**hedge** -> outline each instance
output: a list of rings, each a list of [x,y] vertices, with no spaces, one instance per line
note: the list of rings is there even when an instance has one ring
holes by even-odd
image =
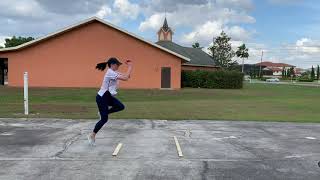
[[[311,78],[308,77],[310,76],[303,76],[299,78],[298,81],[301,82],[312,82],[315,80]]]
[[[315,80],[302,78],[297,81],[301,82],[313,82]]]
[[[241,89],[243,86],[243,80],[244,76],[243,73],[238,72],[234,71],[208,71],[198,70],[196,71],[182,71],[182,75],[181,77],[182,83],[182,87],[204,88],[208,88],[213,89],[213,88],[220,89]]]

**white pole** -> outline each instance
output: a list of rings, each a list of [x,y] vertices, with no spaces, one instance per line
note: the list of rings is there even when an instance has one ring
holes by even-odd
[[[261,58],[260,65],[259,78],[261,77],[262,69],[261,65],[262,67],[262,63],[264,51],[262,50]]]
[[[29,114],[28,101],[28,72],[25,72],[24,75],[24,111],[25,109],[24,114],[27,115]]]

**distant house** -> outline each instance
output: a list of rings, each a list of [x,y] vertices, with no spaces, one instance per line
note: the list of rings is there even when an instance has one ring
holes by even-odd
[[[263,66],[264,68],[262,69],[264,74],[265,75],[278,76],[282,76],[282,73],[283,69],[287,70],[293,67],[296,72],[296,66],[284,63],[274,63],[269,61],[265,61],[260,63],[254,64],[257,66]]]
[[[166,17],[163,24],[163,25],[158,32],[158,42],[155,43],[169,50],[181,55],[190,59],[190,61],[188,62],[182,63],[182,70],[206,70],[213,71],[219,69],[220,67],[216,65],[215,61],[207,53],[203,51],[199,48],[185,47],[180,45],[173,42],[173,35],[174,33],[170,27],[168,25]]]
[[[254,77],[259,75],[260,71],[260,66],[259,66],[255,64],[244,64],[244,74],[247,75],[254,76]],[[267,66],[261,66],[261,70],[265,68]],[[242,67],[239,67],[239,70],[241,70],[240,68]]]
[[[301,68],[297,68],[296,67],[295,72],[297,76],[300,76],[304,73],[308,71],[306,70]]]

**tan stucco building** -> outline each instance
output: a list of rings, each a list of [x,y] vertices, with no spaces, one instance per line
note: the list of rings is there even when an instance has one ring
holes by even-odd
[[[166,18],[163,26],[158,32],[158,42],[154,43],[147,41],[140,37],[98,18],[94,17],[51,34],[16,47],[0,49],[0,84],[4,84],[6,80],[8,86],[23,87],[23,73],[28,71],[29,77],[29,86],[34,87],[100,87],[104,72],[95,71],[95,65],[111,57],[116,57],[123,61],[129,59],[134,62],[134,69],[131,80],[127,82],[121,82],[120,87],[132,89],[159,89],[163,88],[176,89],[180,89],[181,85],[181,70],[194,70],[198,69],[207,70],[215,70],[218,68],[210,57],[200,49],[183,47],[173,42],[173,32],[167,23]],[[124,64],[119,71],[126,71]]]

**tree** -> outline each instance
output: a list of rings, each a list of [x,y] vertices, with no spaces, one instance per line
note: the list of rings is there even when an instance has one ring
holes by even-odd
[[[320,66],[318,64],[317,69],[317,78],[315,79],[319,80],[320,78]]]
[[[240,57],[242,60],[242,71],[241,71],[243,74],[244,70],[244,58],[246,58],[246,60],[249,56],[249,51],[248,53],[249,49],[245,46],[247,45],[243,44],[240,46],[239,46],[237,51],[236,52],[237,57]]]
[[[287,77],[288,79],[291,75],[291,73],[290,69],[287,69]]]
[[[312,65],[311,74],[311,80],[313,81],[315,78],[315,71],[313,66]]]
[[[200,43],[197,42],[193,44],[192,47],[195,48],[202,49],[202,47],[200,47]]]
[[[237,61],[233,61],[233,62],[229,64],[228,70],[233,71],[239,71],[240,73],[241,68],[238,62]]]
[[[282,78],[285,78],[286,76],[285,68],[283,66],[282,73]]]
[[[291,67],[290,70],[290,76],[295,77],[295,74],[294,67]]]
[[[4,47],[0,46],[0,49]]]
[[[286,79],[287,75],[287,71],[284,67],[284,76]]]
[[[5,46],[6,48],[10,47],[14,47],[25,43],[31,41],[35,39],[32,37],[22,37],[18,36],[20,37],[13,36],[12,38],[6,38],[5,41]]]
[[[308,70],[307,71],[302,73],[301,76],[306,76],[310,77],[311,72],[312,71]]]
[[[217,65],[218,65],[224,68],[228,68],[236,62],[232,59],[235,55],[234,51],[233,51],[230,43],[228,42],[232,39],[231,38],[227,36],[227,34],[223,31],[222,31],[219,37],[216,38],[212,46],[207,49],[210,51],[213,58],[216,61]]]

